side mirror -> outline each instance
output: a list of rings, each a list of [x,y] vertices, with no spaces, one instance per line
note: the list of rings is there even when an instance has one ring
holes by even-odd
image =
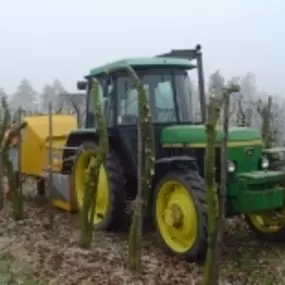
[[[81,91],[83,91],[87,89],[87,82],[85,81],[78,81],[77,84],[77,89]]]

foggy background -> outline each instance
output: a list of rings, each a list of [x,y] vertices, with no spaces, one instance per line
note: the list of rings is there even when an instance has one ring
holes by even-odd
[[[285,19],[284,14],[285,2],[281,0],[240,0],[236,1],[216,0],[175,0],[149,0],[141,1],[123,0],[119,1],[107,0],[102,1],[82,0],[39,1],[35,0],[0,0],[0,27],[1,43],[0,64],[1,68],[0,85],[9,93],[14,92],[20,80],[24,77],[28,78],[36,89],[40,90],[42,86],[58,77],[69,91],[75,91],[75,82],[95,66],[117,59],[136,56],[149,56],[166,52],[172,48],[189,48],[198,43],[202,44],[204,51],[205,71],[208,75],[218,69],[227,77],[244,74],[249,71],[255,73],[260,89],[275,93],[285,93],[284,75],[285,71],[285,42],[284,35]]]
[[[205,77],[209,86],[209,78],[216,80],[218,75],[225,80],[238,77],[238,81],[242,84],[242,93],[244,104],[250,101],[250,109],[260,98],[266,102],[268,96],[273,95],[279,124],[285,123],[282,116],[285,104],[285,84],[284,80],[285,70],[285,41],[284,37],[285,17],[284,18],[285,2],[280,0],[235,0],[230,1],[190,0],[149,0],[139,1],[123,0],[119,1],[111,0],[98,1],[84,0],[37,1],[33,0],[0,0],[0,69],[0,96],[7,95],[12,108],[38,109],[46,109],[48,100],[55,102],[57,95],[63,92],[76,92],[76,81],[81,79],[92,68],[114,60],[130,57],[150,56],[167,52],[173,49],[193,48],[198,42],[203,46]],[[195,75],[192,79],[193,94],[197,93]]]

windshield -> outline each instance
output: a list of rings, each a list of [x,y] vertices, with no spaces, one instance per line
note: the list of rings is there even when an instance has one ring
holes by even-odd
[[[169,122],[177,122],[190,121],[192,120],[191,97],[189,78],[187,74],[184,70],[170,70],[161,69],[157,70],[153,70],[147,73],[137,72],[143,83],[148,95],[152,111],[153,121],[158,123]],[[138,101],[137,92],[133,85],[132,80],[127,76],[118,78],[119,108],[118,124],[132,124],[137,122],[138,118]]]

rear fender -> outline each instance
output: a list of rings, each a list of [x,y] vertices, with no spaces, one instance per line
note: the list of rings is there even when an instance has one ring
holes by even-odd
[[[95,129],[88,129],[88,130],[72,132],[69,136],[66,142],[66,148],[63,153],[63,159],[64,159],[62,171],[64,173],[70,173],[73,165],[73,159],[77,153],[76,147],[78,147],[82,144],[87,141],[91,141],[98,142],[98,135]],[[114,150],[121,160],[124,170],[129,169],[134,169],[135,167],[134,163],[131,158],[126,148],[116,136],[111,132],[109,132],[109,147]]]
[[[199,170],[197,162],[195,158],[188,156],[174,156],[170,157],[166,157],[162,158],[156,160],[155,165],[155,174],[153,186],[161,179],[164,174],[172,170],[189,171],[197,172]]]
[[[96,133],[96,129],[91,132],[87,131],[81,132],[79,131],[71,132],[68,137],[66,141],[65,148],[63,152],[63,161],[62,172],[66,174],[70,174],[73,164],[73,159],[76,155],[77,151],[76,147],[78,147],[85,141],[97,141],[98,137]]]

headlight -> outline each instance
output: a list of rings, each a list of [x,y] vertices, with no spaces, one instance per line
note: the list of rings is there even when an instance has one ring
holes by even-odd
[[[267,157],[265,156],[263,156],[261,160],[261,165],[262,169],[267,169],[269,166],[269,161]]]
[[[228,161],[228,172],[232,173],[233,172],[236,170],[236,166],[235,166],[234,162],[230,161]]]

